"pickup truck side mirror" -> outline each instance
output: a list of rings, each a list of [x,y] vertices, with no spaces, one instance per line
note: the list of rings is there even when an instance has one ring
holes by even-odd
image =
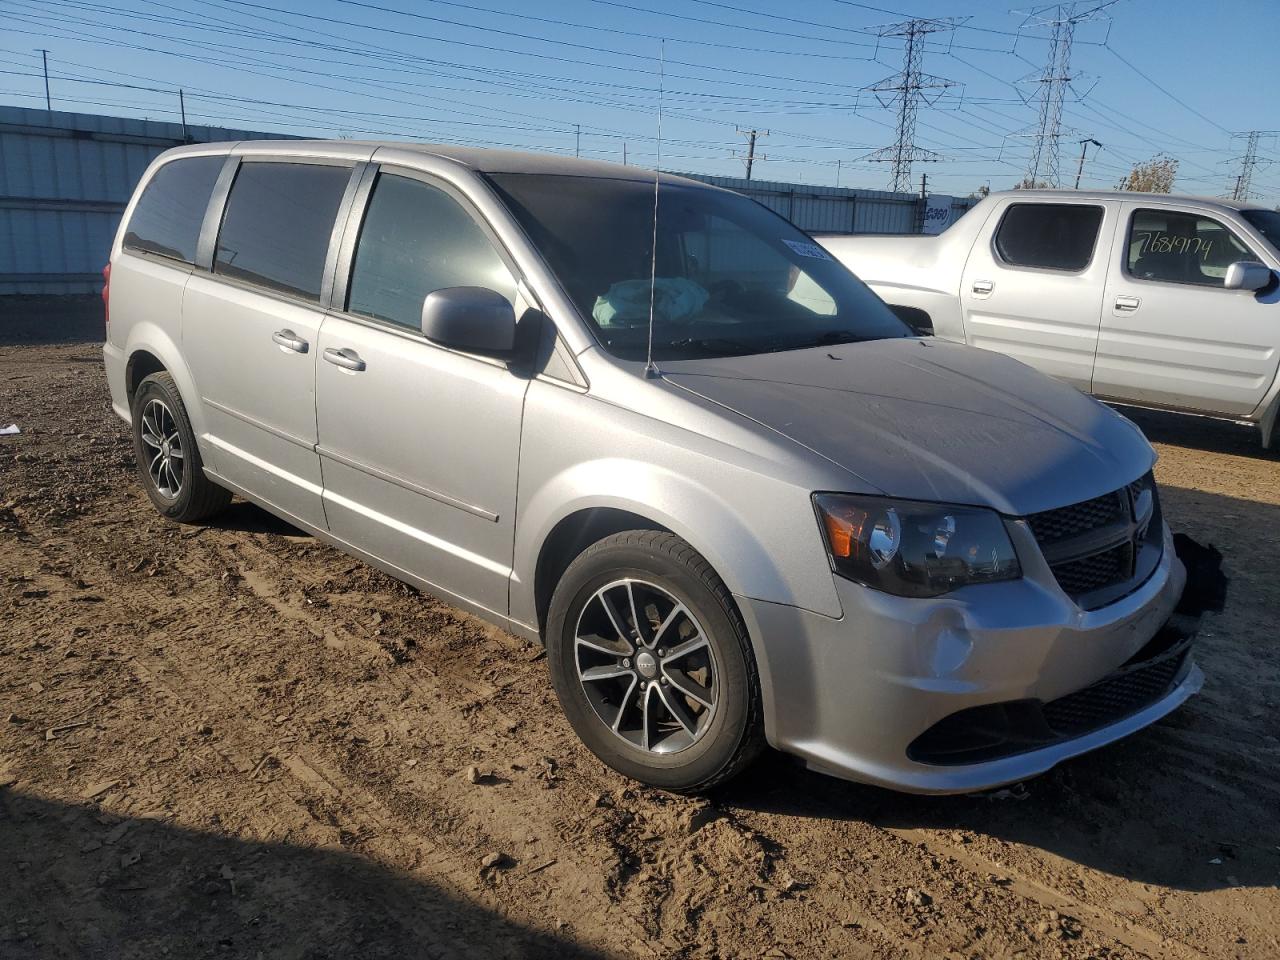
[[[493,290],[481,287],[452,287],[434,291],[425,297],[421,314],[421,331],[428,339],[441,345],[462,351],[503,358],[509,357],[514,350],[516,337],[516,319],[513,306],[505,297]]]
[[[1272,281],[1272,273],[1270,269],[1260,262],[1252,261],[1240,261],[1229,264],[1224,279],[1224,288],[1254,291],[1267,287]]]

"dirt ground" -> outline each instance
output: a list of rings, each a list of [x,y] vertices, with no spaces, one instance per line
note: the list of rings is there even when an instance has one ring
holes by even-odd
[[[1203,694],[1157,726],[1015,789],[981,797],[918,799],[813,775],[774,755],[708,801],[675,797],[621,780],[580,747],[557,709],[538,650],[400,584],[239,502],[209,527],[180,527],[160,520],[135,481],[125,425],[111,414],[96,346],[0,346],[0,426],[16,420],[24,433],[0,439],[0,958],[825,957],[1280,957],[1280,649],[1280,464],[1239,427],[1137,414],[1162,455],[1157,471],[1170,524],[1222,549],[1232,584],[1226,612],[1206,619],[1197,655],[1208,677]]]

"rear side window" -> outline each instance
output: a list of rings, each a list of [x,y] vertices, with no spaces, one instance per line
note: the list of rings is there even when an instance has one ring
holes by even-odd
[[[351,173],[349,166],[250,161],[242,163],[232,187],[217,244],[213,271],[318,303],[327,251],[337,212]]]
[[[122,246],[131,250],[148,252],[188,263],[194,263],[198,239],[205,212],[216,181],[226,157],[208,156],[176,159],[160,167],[144,189],[130,219]]]
[[[1219,221],[1189,212],[1153,209],[1141,209],[1134,212],[1130,227],[1126,264],[1129,274],[1136,279],[1221,287],[1224,283],[1227,267],[1234,262],[1258,259],[1247,246]]]
[[[1103,215],[1103,208],[1094,205],[1019,203],[1010,206],[1004,215],[995,236],[995,246],[1000,257],[1010,265],[1060,271],[1082,271],[1091,261]]]
[[[514,303],[516,282],[482,228],[458,202],[444,191],[414,179],[383,173],[376,181],[358,241],[350,280],[348,311],[419,330],[424,298],[433,291],[456,286],[480,286],[496,291]]]

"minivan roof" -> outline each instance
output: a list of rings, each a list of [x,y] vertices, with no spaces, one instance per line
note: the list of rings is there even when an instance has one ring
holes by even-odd
[[[568,175],[653,182],[653,171],[642,167],[543,153],[400,141],[302,140],[289,139],[197,144],[173,149],[172,154],[219,152],[219,148],[248,155],[275,154],[370,159],[376,154],[413,153],[442,158],[486,174],[529,174]],[[663,173],[660,182],[685,184],[717,189],[699,181]]]

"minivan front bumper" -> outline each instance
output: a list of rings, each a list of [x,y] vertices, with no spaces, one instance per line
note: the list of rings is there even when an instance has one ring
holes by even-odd
[[[1025,732],[1025,747],[997,749],[978,761],[923,762],[912,744],[955,714],[994,704],[1052,705],[1132,667],[1171,619],[1187,579],[1166,527],[1163,556],[1151,576],[1128,596],[1097,610],[1083,611],[1058,588],[1047,570],[1029,569],[1021,580],[965,588],[945,597],[924,600],[894,597],[836,577],[844,617],[830,618],[793,607],[738,597],[759,660],[769,743],[801,758],[811,767],[833,775],[915,793],[958,793],[988,788],[1038,775],[1064,760],[1122,738],[1169,713],[1199,689],[1204,677],[1186,650],[1169,670],[1154,698],[1138,699],[1134,709],[1116,711],[1115,718],[1071,736],[1048,737],[1044,728]]]

